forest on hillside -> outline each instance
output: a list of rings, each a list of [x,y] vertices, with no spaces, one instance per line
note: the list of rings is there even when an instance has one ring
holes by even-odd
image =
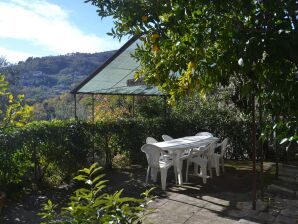
[[[44,100],[57,97],[72,90],[79,83],[99,66],[103,64],[115,51],[106,51],[108,52],[94,53],[74,53],[65,55],[41,57],[34,58],[30,56],[26,61],[22,61],[16,64],[7,64],[0,68],[0,73],[4,74],[7,80],[10,84],[10,91],[15,94],[25,94],[25,102],[30,105],[33,105],[37,103],[42,103]]]
[[[9,91],[15,95],[22,94],[25,96],[24,102],[33,107],[33,111],[34,115],[32,119],[37,120],[65,119],[73,116],[74,99],[69,92],[85,78],[106,61],[115,51],[106,51],[108,52],[92,53],[74,53],[65,55],[41,57],[33,58],[32,56],[25,61],[21,61],[16,64],[9,64],[3,56],[0,61],[0,74],[4,75],[9,84]],[[81,113],[86,115],[85,107],[88,107],[88,100],[81,99],[78,103],[82,102]]]

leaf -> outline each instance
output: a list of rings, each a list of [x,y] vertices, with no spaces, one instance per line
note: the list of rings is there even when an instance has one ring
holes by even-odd
[[[93,179],[93,183],[97,184],[95,183],[102,179],[105,175],[103,174],[101,175],[100,175],[96,177]]]
[[[93,175],[103,169],[100,167],[98,167],[96,168],[92,171],[90,175]]]
[[[90,169],[86,168],[79,170],[79,172],[82,172],[89,175],[90,173]]]
[[[97,188],[106,183],[107,182],[109,181],[107,180],[101,180],[103,181],[99,181],[95,186]]]
[[[98,163],[95,163],[91,165],[89,169],[91,172],[97,167],[98,167]]]
[[[85,180],[89,177],[85,175],[79,175],[73,178],[74,180],[83,181],[87,181]]]

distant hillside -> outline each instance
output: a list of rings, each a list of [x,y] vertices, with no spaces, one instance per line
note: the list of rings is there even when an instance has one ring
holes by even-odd
[[[38,58],[29,58],[25,61],[17,64],[2,68],[0,68],[0,73],[3,73],[11,84],[10,89],[12,92],[25,94],[26,102],[31,105],[37,102],[42,102],[43,100],[61,95],[66,92],[68,92],[99,66],[103,64],[115,51],[104,52],[91,54],[81,53],[76,53],[58,56],[50,56]]]

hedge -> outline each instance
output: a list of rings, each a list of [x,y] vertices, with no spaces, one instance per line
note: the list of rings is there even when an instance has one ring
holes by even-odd
[[[51,175],[50,169],[60,171],[63,180],[69,180],[72,175],[80,168],[88,166],[94,159],[100,162],[108,168],[111,168],[112,162],[112,157],[117,153],[124,153],[129,156],[132,163],[146,164],[146,160],[145,156],[140,149],[145,142],[146,137],[151,136],[161,141],[161,134],[167,134],[176,138],[189,135],[193,135],[200,131],[208,131],[213,133],[222,139],[226,137],[230,137],[230,146],[228,152],[229,159],[245,159],[250,154],[249,135],[249,122],[242,120],[236,120],[232,117],[219,111],[211,116],[206,110],[205,115],[201,114],[194,114],[191,116],[171,116],[167,118],[143,119],[139,118],[133,119],[121,119],[113,121],[98,122],[94,124],[80,121],[72,120],[40,121],[31,123],[22,128],[17,129],[4,133],[0,133],[0,185],[3,188],[13,185],[20,186],[33,181],[37,183],[42,182],[45,177]]]

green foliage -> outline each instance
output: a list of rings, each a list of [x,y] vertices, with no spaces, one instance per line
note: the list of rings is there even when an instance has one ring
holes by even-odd
[[[247,159],[251,157],[250,138],[251,135],[250,130],[250,122],[248,118],[233,107],[228,104],[218,104],[216,100],[210,98],[206,101],[202,100],[185,99],[177,104],[175,108],[172,112],[171,128],[167,128],[173,131],[173,136],[179,136],[192,135],[200,131],[208,131],[222,139],[229,136],[230,146],[227,151],[227,157],[231,159]]]
[[[122,166],[130,162],[133,164],[146,164],[146,158],[140,149],[145,142],[146,137],[151,136],[161,141],[161,134],[169,134],[175,138],[189,135],[193,135],[200,131],[210,131],[221,138],[230,137],[230,146],[228,150],[228,157],[232,159],[246,159],[250,157],[249,124],[246,118],[226,105],[219,105],[210,101],[208,103],[194,100],[187,100],[177,104],[169,117],[145,118],[140,117],[124,119],[99,121],[94,124],[86,122],[72,120],[58,121],[60,120],[32,122],[23,127],[0,134],[0,144],[3,149],[0,154],[0,160],[5,162],[0,164],[0,172],[6,174],[6,178],[10,178],[18,179],[18,183],[25,185],[33,181],[38,184],[44,182],[55,183],[59,184],[59,181],[68,181],[75,171],[83,167],[92,162],[94,158],[103,166],[108,169],[116,165]],[[0,185],[5,186],[12,181],[0,178]],[[118,154],[126,156],[124,158],[117,156]],[[125,159],[127,157],[129,161]]]
[[[23,140],[18,138],[19,133],[11,131],[5,133],[0,131],[0,143],[1,147],[0,152],[0,161],[1,159],[0,168],[0,190],[5,191],[8,193],[18,190],[17,184],[22,184],[26,182],[31,180],[26,180],[25,176],[27,173],[27,171],[31,169],[33,165],[31,158],[31,150],[27,147],[17,147],[23,143],[18,141]]]
[[[27,147],[15,149],[15,146],[19,143],[17,137],[18,133],[11,130],[24,126],[27,123],[31,115],[31,107],[23,104],[23,95],[14,96],[11,92],[8,91],[9,84],[5,80],[4,76],[0,74],[0,103],[1,101],[0,110],[0,154],[0,185],[2,190],[6,190],[7,186],[14,184],[20,183],[22,181],[21,177],[25,174],[27,170],[32,164],[28,158],[30,158],[30,153]]]
[[[1,144],[0,158],[1,162],[0,167],[0,186],[9,190],[11,185],[26,185],[33,181],[38,184],[45,181],[50,178],[52,174],[61,175],[60,180],[68,180],[76,170],[86,165],[91,147],[91,133],[89,125],[70,120],[69,121],[35,122],[29,124],[23,127],[0,133],[0,146]],[[53,183],[53,180],[48,181]]]
[[[126,35],[134,35],[139,36],[143,43],[136,50],[134,56],[140,61],[141,65],[137,72],[137,76],[144,76],[146,81],[167,90],[171,94],[173,102],[177,96],[193,94],[203,96],[212,89],[234,84],[241,102],[247,101],[251,95],[255,95],[258,102],[262,101],[262,108],[264,113],[276,117],[276,121],[271,124],[270,130],[276,124],[282,122],[285,128],[289,122],[297,121],[297,112],[298,86],[297,77],[298,59],[297,54],[298,40],[298,5],[296,1],[290,0],[281,1],[267,0],[256,1],[252,0],[242,1],[231,1],[227,0],[217,1],[177,0],[171,1],[163,0],[141,1],[121,1],[87,0],[97,7],[99,16],[104,17],[112,16],[115,21],[110,35],[121,38]],[[293,142],[297,135],[297,125],[296,128],[288,128],[288,134],[287,138]],[[284,132],[277,132],[277,137],[281,138]],[[263,132],[266,127],[262,126]],[[247,105],[251,105],[249,100]]]
[[[9,83],[5,81],[5,77],[4,76],[0,74],[0,100],[1,104],[0,109],[0,131],[1,131],[15,127],[23,126],[29,119],[31,115],[31,111],[32,109],[28,105],[24,105],[23,101],[24,97],[23,95],[19,95],[15,96],[10,92],[8,91]]]
[[[158,96],[159,97],[143,97],[137,98],[136,103],[136,116],[139,116],[145,118],[152,118],[160,116],[164,116],[165,111],[164,110],[165,104],[166,103],[163,98]]]
[[[70,197],[70,201],[68,206],[63,208],[61,213],[56,213],[55,210],[56,206],[49,200],[47,204],[44,205],[44,209],[40,214],[45,221],[44,223],[54,223],[69,224],[82,223],[86,224],[88,223],[93,224],[97,223],[118,224],[141,223],[142,218],[141,216],[145,211],[144,206],[150,201],[149,194],[153,190],[151,189],[143,193],[146,199],[140,199],[128,197],[122,197],[122,191],[124,190],[117,191],[113,194],[103,193],[107,181],[103,180],[104,174],[98,174],[102,170],[97,164],[93,164],[90,168],[85,168],[79,171],[79,175],[73,179],[84,184],[84,187],[77,189],[72,197]]]
[[[34,116],[34,120],[44,120],[63,119],[67,119],[73,117],[74,109],[74,97],[70,94],[68,92],[57,97],[51,98],[45,100],[41,103],[35,103],[33,107]]]
[[[60,96],[63,93],[68,92],[82,80],[99,66],[105,62],[115,51],[109,51],[105,52],[91,54],[81,53],[76,53],[64,55],[36,58],[30,57],[26,61],[10,65],[5,62],[5,60],[0,58],[0,73],[4,74],[6,78],[11,84],[9,90],[15,94],[25,94],[25,100],[30,106],[36,103],[40,103],[46,99]]]
[[[119,169],[127,167],[131,164],[131,162],[128,156],[124,153],[121,154],[119,153],[115,155],[112,159],[112,167],[117,168],[121,168]]]

